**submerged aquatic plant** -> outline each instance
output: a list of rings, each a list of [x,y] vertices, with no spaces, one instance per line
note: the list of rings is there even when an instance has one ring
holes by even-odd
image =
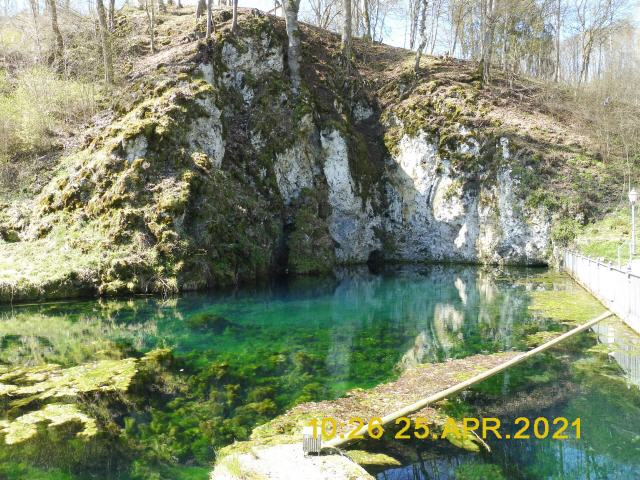
[[[0,421],[0,433],[4,435],[4,440],[7,445],[11,445],[23,442],[34,437],[38,431],[38,424],[47,422],[49,427],[55,427],[69,423],[80,423],[83,429],[77,433],[78,436],[85,437],[90,437],[97,434],[97,427],[95,419],[91,418],[85,414],[78,410],[77,406],[70,404],[49,404],[39,410],[25,414],[12,421]]]

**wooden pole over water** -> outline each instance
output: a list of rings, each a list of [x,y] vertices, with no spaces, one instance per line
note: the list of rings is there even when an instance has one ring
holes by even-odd
[[[602,320],[611,317],[614,313],[608,311],[595,318],[558,336],[547,342],[533,349],[515,357],[451,387],[441,391],[382,417],[381,424],[385,425],[401,417],[406,416],[419,410],[425,407],[429,404],[434,403],[468,388],[471,386],[526,360],[541,352],[545,351],[570,337],[591,327]],[[334,438],[322,446],[325,447],[337,447],[354,440],[349,438]],[[361,436],[366,434],[369,428],[369,424],[363,426],[356,432],[351,437]]]

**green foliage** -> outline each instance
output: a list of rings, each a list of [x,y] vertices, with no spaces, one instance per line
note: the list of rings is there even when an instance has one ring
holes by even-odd
[[[568,246],[576,237],[580,229],[580,225],[575,219],[565,218],[556,222],[553,227],[551,233],[551,239],[557,246],[564,247]]]
[[[478,463],[464,463],[455,469],[455,480],[502,480],[506,478],[503,473],[502,469],[499,465]]]
[[[35,480],[73,480],[74,476],[70,473],[62,469],[40,468],[35,468],[26,464],[18,464],[0,465],[0,476],[8,480],[20,480],[24,479]]]
[[[100,93],[96,89],[94,85],[72,80],[63,79],[45,67],[34,67],[19,72],[11,78],[4,72],[0,70],[0,194],[10,187],[16,188],[19,176],[23,169],[39,168],[34,157],[58,147],[58,134],[69,126],[88,120],[95,112]]]

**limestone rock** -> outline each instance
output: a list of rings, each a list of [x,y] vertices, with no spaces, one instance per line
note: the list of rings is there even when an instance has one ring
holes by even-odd
[[[211,480],[239,480],[247,478],[258,479],[299,480],[369,480],[374,478],[361,467],[345,456],[339,454],[315,456],[316,455],[304,456],[301,443],[295,444],[283,444],[261,449],[255,449],[248,453],[237,455],[233,454],[226,457],[216,466],[210,477]]]

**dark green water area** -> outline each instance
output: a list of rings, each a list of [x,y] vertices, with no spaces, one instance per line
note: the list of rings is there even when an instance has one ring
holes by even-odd
[[[301,278],[228,292],[186,295],[176,298],[141,297],[127,300],[90,300],[0,307],[0,479],[207,479],[218,448],[249,437],[252,429],[301,402],[335,398],[356,387],[365,388],[390,380],[415,364],[507,350],[524,350],[602,312],[603,308],[566,276],[539,269],[487,269],[457,266],[390,267],[375,275],[364,268],[337,271],[335,278]],[[581,440],[490,441],[491,451],[471,454],[439,442],[398,444],[390,454],[403,459],[403,465],[372,472],[381,479],[640,478],[640,345],[635,336],[614,319],[560,347],[442,404],[447,413],[458,418],[471,415],[499,417],[508,423],[518,416],[581,417]]]

